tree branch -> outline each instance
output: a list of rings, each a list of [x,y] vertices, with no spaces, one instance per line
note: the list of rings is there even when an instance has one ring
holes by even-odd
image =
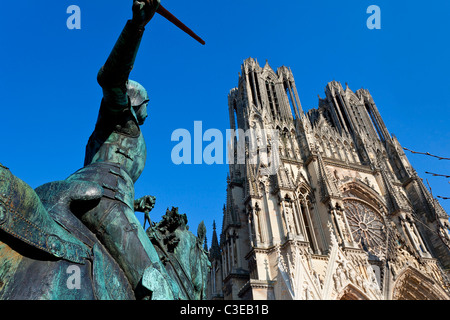
[[[415,154],[420,154],[429,156],[434,157],[440,160],[450,160],[450,158],[447,158],[438,156],[431,154],[428,152],[422,153],[424,152],[419,152],[413,151],[409,149],[405,148],[402,148],[405,150]]]
[[[447,158],[438,156],[431,154],[428,152],[422,153],[424,152],[417,152],[403,147],[403,149],[410,152],[414,154],[418,154],[425,155],[436,158],[440,160],[450,160],[450,158]],[[441,177],[450,178],[450,176],[448,175],[439,174],[427,172],[424,173],[429,174],[433,176]],[[448,197],[437,196],[437,198],[439,198],[445,200],[450,200],[450,198]],[[432,193],[431,188],[429,185],[428,180],[427,181],[429,187],[430,187],[430,192]],[[431,195],[433,198],[432,194]],[[450,181],[449,182],[450,184]]]
[[[441,177],[450,178],[450,176],[448,175],[439,174],[427,172],[424,173],[429,174],[437,177]]]

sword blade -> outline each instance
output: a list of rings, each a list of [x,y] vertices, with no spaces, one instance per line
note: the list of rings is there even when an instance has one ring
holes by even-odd
[[[162,16],[192,37],[203,45],[205,45],[205,41],[202,39],[178,19],[166,9],[161,5],[160,5],[157,10],[156,12]]]

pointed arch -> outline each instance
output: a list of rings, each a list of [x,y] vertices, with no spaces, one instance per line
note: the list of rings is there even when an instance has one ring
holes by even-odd
[[[350,149],[353,155],[353,159],[354,158],[356,163],[359,164],[361,163],[359,157],[354,143],[352,142],[350,142],[350,148],[352,149]]]
[[[250,117],[249,119],[249,123],[254,123],[259,122],[257,123],[263,124],[263,121],[262,114],[258,112],[253,112]]]
[[[279,78],[275,72],[268,63],[267,61],[265,65],[262,69],[261,77],[266,80],[269,80],[275,82],[279,80]]]
[[[305,200],[312,196],[313,190],[313,189],[309,184],[302,180],[300,182],[300,172],[296,182],[297,186],[295,192],[296,190],[296,197],[302,200]]]
[[[448,300],[449,298],[442,288],[434,281],[413,267],[410,266],[401,271],[394,284],[392,296],[394,300]]]
[[[299,151],[300,151],[299,148],[296,133],[294,129],[292,128],[291,128],[289,137],[292,149],[293,157],[293,158],[297,159],[300,156]]]
[[[346,152],[344,148],[344,146],[341,140],[340,139],[336,139],[336,150],[338,155],[338,159],[345,161],[346,157]]]
[[[281,137],[282,135],[282,143],[285,149],[285,153],[286,157],[291,158],[293,153],[292,146],[290,140],[290,136],[289,129],[285,126],[284,125],[282,132]]]
[[[322,154],[323,154],[324,150],[323,144],[322,140],[319,135],[316,134],[315,137],[316,145],[318,149],[318,152]]]
[[[362,291],[352,284],[348,284],[345,288],[341,290],[337,297],[337,300],[370,300],[368,296],[363,293]]]
[[[332,145],[331,145],[329,140],[328,139],[324,134],[322,137],[324,153],[325,158],[326,157],[333,157],[333,152]]]
[[[344,184],[340,186],[340,190],[344,197],[350,197],[357,198],[366,202],[370,205],[375,208],[382,213],[388,212],[387,207],[385,201],[382,196],[362,182],[358,180],[354,180]]]
[[[353,156],[353,152],[352,154],[351,149],[347,140],[344,140],[343,144],[344,146],[344,151],[346,156],[350,163],[351,162],[355,162]]]
[[[280,126],[279,127],[278,123],[275,129],[278,133],[278,135],[280,139],[278,145],[280,156],[284,157],[285,155],[285,146],[283,136],[283,132]]]

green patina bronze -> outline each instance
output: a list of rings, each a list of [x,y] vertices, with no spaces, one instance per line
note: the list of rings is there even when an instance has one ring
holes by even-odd
[[[145,27],[159,7],[159,1],[133,2],[133,19],[128,21],[105,64],[99,71],[98,81],[103,90],[103,97],[96,126],[87,144],[84,167],[75,172],[63,181],[50,182],[34,190],[0,164],[0,299],[152,299],[156,300],[201,299],[205,298],[206,276],[210,266],[207,256],[202,247],[205,233],[204,225],[200,224],[197,238],[188,230],[186,216],[178,214],[177,209],[169,210],[160,223],[151,225],[146,234],[135,215],[135,211],[145,212],[146,221],[150,222],[149,213],[155,205],[155,198],[149,195],[135,201],[134,184],[144,169],[147,150],[140,127],[145,121],[149,99],[146,90],[138,83],[128,79],[136,57]],[[69,283],[77,276],[76,288]]]
[[[197,300],[201,300],[206,297],[207,277],[206,271],[210,269],[211,265],[207,255],[203,248],[203,244],[206,236],[206,227],[202,221],[198,227],[197,237],[190,232],[187,223],[187,216],[178,214],[178,208],[167,209],[167,210],[161,221],[147,229],[147,234],[154,245],[166,267],[166,269],[170,275],[177,283],[181,290],[180,295],[180,299]]]
[[[82,182],[78,183],[56,182],[47,184],[35,190],[14,175],[5,167],[0,165],[0,209],[1,213],[0,238],[0,300],[15,299],[25,300],[50,299],[55,300],[66,299],[137,299],[123,271],[96,237],[71,212],[70,206],[78,201],[88,203],[97,201],[102,195],[102,189],[94,183]],[[73,289],[68,285],[69,277],[68,270],[75,265],[79,270],[80,289]]]

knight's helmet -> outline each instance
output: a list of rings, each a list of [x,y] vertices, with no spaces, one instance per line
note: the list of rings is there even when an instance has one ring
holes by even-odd
[[[147,91],[142,85],[137,82],[132,80],[128,80],[127,85],[127,93],[130,100],[131,105],[136,115],[139,124],[142,125],[147,117],[147,105],[149,101],[149,97]]]

